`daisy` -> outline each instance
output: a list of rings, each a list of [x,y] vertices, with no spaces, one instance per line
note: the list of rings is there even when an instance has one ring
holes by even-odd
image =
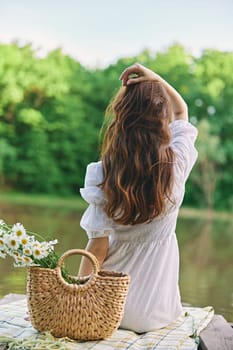
[[[10,235],[7,239],[5,243],[6,243],[8,248],[11,249],[17,250],[19,247],[19,241],[14,237]]]
[[[38,242],[32,246],[36,247],[34,248],[38,248],[43,250],[47,248],[47,243],[45,242]]]
[[[4,221],[0,219],[0,258],[4,258],[8,255],[14,258],[14,266],[19,267],[31,266],[33,265],[42,266],[46,265],[47,266],[50,261],[49,257],[54,248],[54,246],[57,242],[57,240],[52,240],[48,242],[41,242],[36,239],[34,235],[29,232],[27,233],[24,227],[21,223],[17,223],[12,226],[8,226]],[[48,256],[48,263],[42,259]],[[37,264],[33,263],[37,260]]]
[[[23,258],[19,256],[20,257],[15,257],[15,260],[14,267],[21,267],[25,266],[25,264]]]
[[[50,253],[42,249],[39,248],[41,247],[34,247],[33,250],[33,257],[40,260],[41,259],[45,257]]]
[[[23,249],[23,254],[27,256],[31,256],[32,254],[32,249],[28,246]]]
[[[14,224],[12,228],[12,233],[18,238],[27,236],[26,235],[26,231],[23,225],[19,223],[15,223],[17,224]]]
[[[41,247],[41,243],[37,241],[34,241],[32,245],[32,248],[36,249],[34,248],[40,248]]]
[[[47,242],[47,244],[50,248],[51,249],[53,250],[54,249],[54,245],[58,243],[58,240],[57,239]]]
[[[21,257],[20,256],[19,252],[15,251],[10,255],[15,258]]]
[[[29,240],[27,236],[22,236],[19,238],[19,242],[23,247],[28,246],[29,242]]]
[[[5,245],[5,241],[3,237],[0,237],[0,249],[3,249]]]
[[[30,257],[27,256],[23,258],[23,263],[24,261],[25,265],[29,266],[30,265],[34,262],[33,261]]]
[[[39,247],[41,250],[49,252],[50,250],[51,252],[51,248],[49,244],[45,242],[42,242]]]

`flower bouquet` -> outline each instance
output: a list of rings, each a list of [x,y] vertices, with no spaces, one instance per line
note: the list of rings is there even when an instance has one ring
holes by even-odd
[[[27,233],[24,227],[21,223],[17,223],[12,226],[8,225],[2,220],[0,220],[0,257],[4,258],[8,255],[14,259],[14,267],[35,266],[40,266],[46,268],[55,268],[57,264],[59,257],[54,251],[54,245],[58,243],[58,241],[54,240],[46,242],[41,242],[36,239],[34,233],[29,232]]]
[[[87,340],[94,340],[109,337],[119,327],[122,317],[130,280],[129,275],[121,272],[107,271],[100,270],[99,262],[95,256],[86,250],[78,249],[73,249],[66,252],[60,257],[54,252],[54,246],[57,242],[57,240],[46,242],[39,242],[32,233],[28,234],[22,224],[16,223],[12,227],[0,220],[0,257],[5,258],[7,254],[13,257],[15,266],[28,266],[27,275],[27,301],[30,320],[35,329],[42,332],[50,331],[53,336],[58,337],[68,337],[72,339]],[[88,278],[81,279],[77,277],[69,275],[64,266],[65,259],[74,254],[79,254],[88,258],[92,262],[93,272]]]

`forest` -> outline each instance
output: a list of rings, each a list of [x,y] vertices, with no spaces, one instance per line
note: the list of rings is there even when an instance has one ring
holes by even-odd
[[[181,93],[188,105],[190,120],[199,130],[199,136],[196,144],[199,153],[199,157],[186,186],[185,204],[193,207],[223,210],[231,210],[233,206],[233,84],[233,53],[209,49],[203,50],[200,55],[195,56],[179,43],[174,44],[159,53],[146,49],[134,57],[123,57],[106,67],[88,68],[73,58],[63,53],[61,49],[54,50],[41,59],[31,44],[22,47],[16,42],[9,44],[0,44],[0,190],[33,193],[44,193],[62,196],[79,195],[79,188],[83,186],[86,167],[88,163],[99,159],[100,130],[104,120],[104,112],[110,100],[121,84],[119,80],[120,73],[129,65],[138,62],[157,72]]]

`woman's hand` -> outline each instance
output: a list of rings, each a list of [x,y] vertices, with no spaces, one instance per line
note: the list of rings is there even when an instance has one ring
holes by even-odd
[[[122,81],[123,86],[127,86],[133,84],[139,83],[145,81],[157,81],[163,84],[166,91],[169,96],[171,102],[173,113],[172,119],[179,119],[188,120],[188,111],[187,106],[185,102],[181,96],[170,84],[157,74],[151,70],[137,63],[125,69],[121,75],[120,78]]]
[[[143,66],[138,63],[135,63],[135,64],[131,66],[124,70],[120,77],[120,80],[122,80],[122,84],[125,86],[127,85],[139,83],[143,81],[149,81],[153,80],[156,81],[161,81],[162,83],[162,78],[157,74],[151,70]]]

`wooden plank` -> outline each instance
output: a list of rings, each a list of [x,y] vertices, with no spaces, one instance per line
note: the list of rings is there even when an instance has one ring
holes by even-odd
[[[233,330],[231,327],[223,317],[224,316],[218,315],[214,315],[213,319],[205,329],[200,334],[200,350],[233,350]]]

